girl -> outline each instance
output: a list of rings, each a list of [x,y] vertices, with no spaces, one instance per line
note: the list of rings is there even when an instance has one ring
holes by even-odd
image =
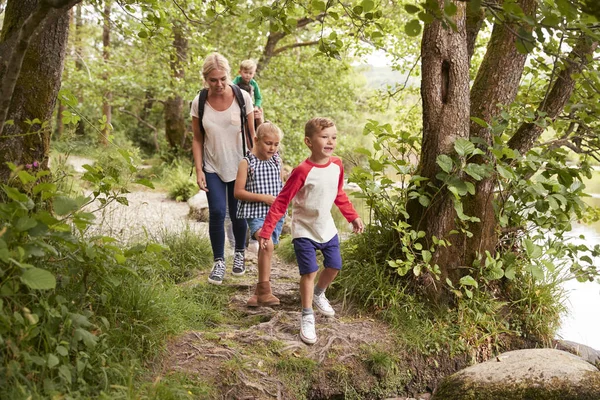
[[[234,189],[234,195],[239,201],[237,218],[245,218],[250,230],[251,237],[257,239],[259,233],[270,206],[283,187],[282,176],[282,163],[278,150],[283,134],[275,124],[267,121],[259,126],[256,133],[255,144],[251,152],[239,163]],[[285,215],[278,221],[271,240],[265,248],[259,248],[258,257],[258,281],[254,295],[246,302],[249,307],[280,305],[279,299],[272,294],[270,283],[271,261],[275,244],[279,241]]]

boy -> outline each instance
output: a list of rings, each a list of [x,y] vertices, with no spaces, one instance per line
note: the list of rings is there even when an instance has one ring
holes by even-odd
[[[251,86],[252,90],[248,91],[253,95],[255,127],[256,129],[262,122],[263,113],[262,108],[262,98],[259,87],[254,77],[257,67],[256,63],[252,60],[248,59],[241,62],[239,71],[239,75],[234,78],[233,84],[239,85],[241,82]]]
[[[332,156],[337,141],[337,131],[334,122],[327,118],[317,117],[306,122],[304,142],[311,151],[311,156],[293,170],[284,187],[271,206],[265,219],[263,227],[259,234],[259,243],[262,248],[266,248],[277,223],[284,214],[290,202],[292,202],[292,231],[293,243],[301,277],[300,282],[300,292],[302,307],[300,337],[306,344],[314,344],[317,340],[314,315],[312,307],[313,303],[321,314],[332,317],[336,313],[325,296],[325,291],[337,275],[342,265],[338,234],[331,212],[334,202],[347,220],[352,223],[354,233],[363,233],[364,225],[343,189],[343,166],[340,159]],[[318,283],[314,287],[314,281],[319,269],[316,257],[316,250],[321,250],[324,257],[324,269],[319,277]]]

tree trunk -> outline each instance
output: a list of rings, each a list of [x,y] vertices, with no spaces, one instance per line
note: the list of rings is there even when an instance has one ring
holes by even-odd
[[[454,153],[454,142],[460,138],[469,138],[469,58],[466,28],[466,3],[461,1],[452,1],[458,9],[455,19],[457,31],[444,27],[441,21],[437,20],[425,26],[422,41],[422,78],[421,91],[423,106],[423,128],[422,149],[418,174],[426,178],[437,187],[442,187],[441,183],[437,180],[436,175],[440,170],[436,162],[437,157],[443,154],[450,155]],[[416,201],[409,203],[408,207],[412,227],[417,230],[425,230],[426,248],[430,245],[433,236],[450,240],[449,233],[454,229],[456,216],[451,195],[444,190],[433,197],[430,206],[426,208]],[[453,245],[447,248],[441,247],[435,252],[430,264],[440,266],[442,283],[448,277],[452,277],[456,268],[462,266],[460,254],[456,254],[457,246]],[[437,298],[441,293],[430,275],[426,273],[424,277],[427,284],[426,291]],[[439,7],[444,8],[444,0],[438,0]]]
[[[75,46],[74,53],[76,70],[80,71],[84,69],[83,57],[82,38],[83,21],[82,12],[82,5],[78,4],[76,7],[75,16],[75,41],[74,39]],[[85,123],[82,117],[77,123],[76,130],[75,129],[76,134],[81,136],[85,135]],[[78,103],[82,104],[84,102],[84,98],[82,90],[80,89],[77,94]]]
[[[527,25],[506,24],[497,19],[483,60],[480,66],[471,91],[471,116],[477,117],[489,123],[500,115],[501,106],[512,104],[517,94],[527,55],[519,52],[516,45],[517,39],[516,33],[520,28],[531,31],[531,27]],[[465,265],[470,266],[474,260],[484,255],[486,250],[493,254],[497,243],[497,221],[493,206],[494,194],[496,187],[496,179],[494,175],[474,183],[476,188],[474,196],[468,196],[464,200],[464,209],[468,214],[478,217],[481,221],[468,226],[473,236],[465,242],[464,257]],[[490,129],[471,121],[470,130],[470,138],[480,138],[486,145],[482,150],[487,152],[487,147],[491,146],[493,139]],[[534,19],[536,0],[520,0],[519,5],[526,15]],[[469,161],[478,164],[488,163],[488,157],[476,156]]]
[[[49,10],[42,19],[35,33],[24,46],[19,41],[25,21],[38,7],[38,0],[14,0],[7,3],[0,43],[0,54],[7,55],[20,50],[24,51],[23,60],[17,72],[10,67],[0,70],[0,80],[4,82],[6,76],[16,76],[14,90],[7,100],[11,103],[7,108],[6,120],[12,120],[13,124],[0,127],[0,182],[8,182],[10,170],[5,163],[10,162],[18,165],[31,164],[37,160],[42,168],[47,168],[50,137],[50,124],[59,88],[67,44],[69,22],[68,9],[76,2],[68,3],[62,8]],[[37,119],[42,122],[29,125],[26,121],[32,121]]]
[[[167,140],[171,149],[176,151],[185,147],[186,133],[186,128],[184,116],[184,103],[183,99],[180,95],[177,94],[169,96],[164,105],[165,127],[165,131]],[[188,42],[181,23],[174,21],[172,30],[173,34],[173,52],[170,63],[172,82],[171,87],[174,93],[179,92],[179,87],[178,82],[182,82],[185,76],[185,72],[183,67],[187,58]]]
[[[102,108],[105,119],[99,138],[99,143],[105,146],[108,145],[108,138],[110,134],[112,119],[112,108],[111,104],[112,98],[112,92],[109,83],[109,77],[110,43],[110,17],[112,0],[105,0],[104,9],[103,40],[103,53],[104,67],[105,69],[102,77],[105,83],[105,92],[103,98],[103,104]]]

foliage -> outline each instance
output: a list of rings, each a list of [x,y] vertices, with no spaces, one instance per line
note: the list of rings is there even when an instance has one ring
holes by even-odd
[[[50,172],[13,166],[13,177],[9,185],[1,185],[7,201],[0,205],[0,342],[0,388],[7,398],[48,397],[59,395],[87,398],[103,394],[110,397],[121,397],[130,389],[163,399],[158,393],[207,393],[207,388],[186,389],[190,384],[178,381],[133,389],[130,384],[143,372],[142,363],[160,354],[167,337],[188,326],[205,329],[222,320],[220,310],[228,294],[217,293],[211,288],[192,290],[173,285],[173,281],[188,276],[190,269],[209,268],[205,241],[194,239],[190,233],[185,237],[165,237],[164,244],[146,243],[124,248],[115,245],[114,239],[104,236],[87,237],[83,234],[94,221],[94,215],[84,209],[96,197],[104,204],[119,200],[123,192],[119,176],[99,165],[88,166],[83,178],[92,189],[93,197],[70,197],[59,191],[57,183],[48,179]],[[133,168],[132,155],[124,151],[126,165]],[[154,265],[170,265],[168,270],[152,271]]]
[[[178,201],[186,201],[198,193],[198,186],[195,178],[195,174],[190,175],[191,168],[192,168],[189,162],[185,162],[175,161],[171,166],[165,169],[162,173],[162,178],[166,183],[169,198]]]

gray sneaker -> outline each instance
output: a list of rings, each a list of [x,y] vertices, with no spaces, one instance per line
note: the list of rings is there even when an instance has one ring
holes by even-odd
[[[220,259],[219,259],[214,262],[213,268],[208,278],[208,282],[213,284],[220,285],[223,281],[226,267],[224,261]]]
[[[240,276],[244,275],[246,271],[245,264],[245,257],[244,252],[242,252],[236,251],[234,255],[232,274],[236,276]]]

